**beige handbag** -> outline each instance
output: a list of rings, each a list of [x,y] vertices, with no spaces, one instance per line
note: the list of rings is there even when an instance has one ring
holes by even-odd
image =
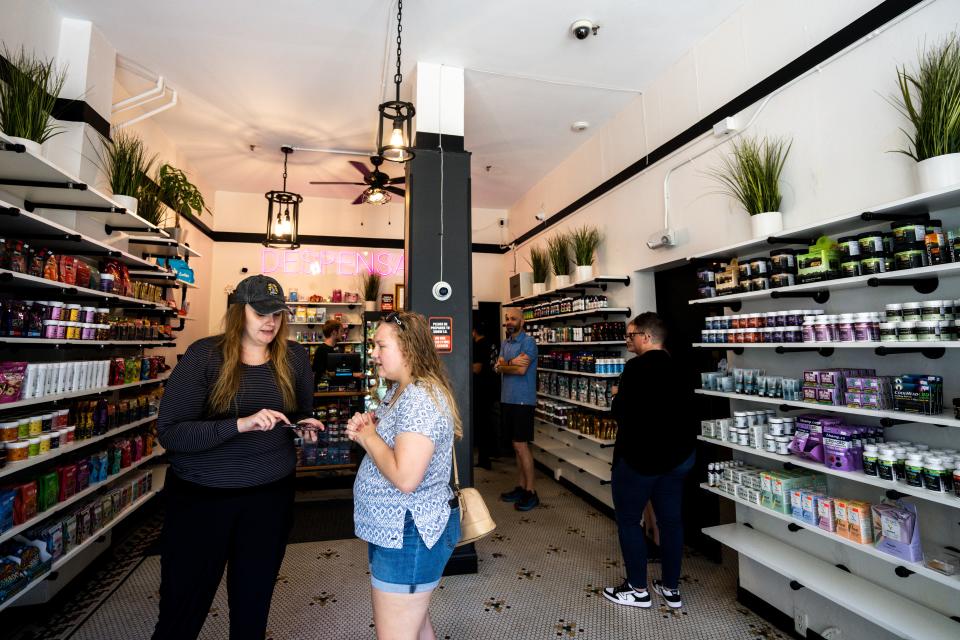
[[[491,533],[497,527],[490,514],[481,494],[474,488],[460,488],[455,448],[453,454],[454,493],[459,502],[461,531],[457,547],[474,542]]]

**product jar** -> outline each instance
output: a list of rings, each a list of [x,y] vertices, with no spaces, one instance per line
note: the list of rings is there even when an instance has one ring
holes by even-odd
[[[897,474],[897,455],[893,449],[882,449],[877,462],[877,475],[880,479],[892,482],[896,482],[900,479]]]
[[[939,322],[933,321],[921,321],[916,323],[916,340],[922,342],[933,342],[939,340],[938,332],[939,326]]]
[[[769,418],[769,434],[773,436],[780,436],[784,435],[783,424],[783,418]]]
[[[785,321],[784,326],[797,326],[801,325],[804,321],[804,317],[805,313],[803,310],[798,310],[789,310],[786,317]]]
[[[744,428],[740,429],[737,429],[737,444],[741,446],[749,446],[749,428]]]
[[[826,317],[816,319],[814,324],[815,342],[830,342],[834,341],[835,337],[834,333],[835,329]]]
[[[29,437],[31,438],[39,436],[43,431],[42,427],[43,425],[42,416],[38,414],[39,415],[29,416]]]
[[[54,431],[49,434],[50,440],[50,449],[59,449],[60,441],[60,435],[58,431]]]
[[[46,317],[45,319],[56,320],[61,320],[64,311],[65,303],[61,301],[49,301],[45,309]]]
[[[770,253],[770,263],[774,274],[796,274],[797,266],[796,260],[797,250],[788,248],[786,249],[779,249]]]
[[[866,257],[861,259],[860,264],[861,275],[874,275],[887,272],[887,256],[881,254],[876,256]]]
[[[867,342],[875,340],[874,335],[874,324],[872,320],[872,314],[868,313],[860,313],[856,315],[854,325],[854,340],[858,342]]]
[[[899,221],[891,224],[894,244],[895,248],[901,248],[906,245],[916,243],[923,243],[926,232],[925,226],[914,221]]]
[[[61,321],[55,320],[43,320],[44,328],[43,337],[49,339],[57,339],[57,329]]]
[[[792,438],[788,436],[776,436],[775,440],[777,452],[780,455],[789,455],[790,453],[789,446]]]
[[[804,321],[801,330],[802,342],[815,342],[817,341],[814,323],[815,322],[811,319]]]
[[[947,472],[940,457],[931,456],[926,459],[923,466],[924,486],[929,490],[942,493],[948,491],[952,478],[947,476]]]
[[[735,428],[742,428],[748,426],[747,419],[747,412],[738,411],[733,414],[735,424]]]
[[[840,237],[837,242],[841,254],[846,257],[860,257],[860,246],[856,236],[846,236],[844,237]]]
[[[958,341],[958,329],[956,321],[945,320],[938,323],[938,330],[939,340],[944,341]]]
[[[836,334],[836,339],[841,342],[851,342],[855,341],[854,322],[855,314],[841,314],[838,320]]]
[[[924,455],[921,453],[908,453],[905,469],[905,479],[907,486],[920,487],[924,487],[924,479],[923,475],[924,469],[924,465],[923,461]]]
[[[51,436],[48,434],[44,434],[39,437],[38,451],[38,455],[49,453],[51,447],[50,442]]]
[[[773,453],[777,453],[777,444],[774,436],[769,434],[764,435],[764,449],[768,452]]]
[[[863,459],[863,473],[870,476],[878,476],[878,446],[874,444],[868,444],[863,447],[862,461]]]
[[[96,324],[107,324],[109,320],[110,308],[97,308],[95,312],[95,317],[93,322]]]
[[[783,423],[784,435],[793,436],[795,432],[796,428],[796,418],[790,417],[782,417]]]
[[[840,270],[842,278],[857,277],[862,275],[862,271],[861,262],[859,258],[855,259],[847,260],[840,263]]]
[[[64,312],[65,317],[63,319],[71,322],[75,322],[79,321],[80,314],[81,310],[81,305],[77,304],[66,304]]]
[[[903,305],[895,303],[885,304],[885,317],[887,322],[898,322],[903,320]]]
[[[780,343],[784,342],[784,327],[775,327],[769,329],[768,342],[775,343]]]
[[[902,304],[902,317],[904,321],[918,321],[922,319],[922,307],[920,302],[911,302]]]
[[[918,322],[914,321],[904,321],[899,324],[897,330],[897,339],[901,342],[916,342],[918,339],[917,328]]]
[[[79,321],[85,323],[93,323],[96,311],[95,307],[82,307]]]
[[[879,231],[870,231],[861,233],[857,237],[861,256],[868,257],[883,253],[885,249],[883,239],[883,233]]]
[[[898,341],[898,330],[901,323],[899,322],[887,322],[879,324],[880,340],[882,342],[894,342]]]
[[[14,442],[7,442],[5,446],[8,462],[19,462],[27,460],[29,456],[29,442],[25,441],[16,441]]]
[[[100,280],[100,291],[107,293],[112,293],[114,289],[115,276],[111,274],[107,273],[101,273]]]
[[[39,455],[40,451],[40,437],[35,437],[28,440],[28,457],[35,457]]]
[[[13,442],[17,440],[19,436],[19,423],[16,421],[6,422],[0,423],[0,442]]]
[[[767,258],[758,258],[750,261],[750,268],[753,279],[762,276],[768,276],[772,271],[771,264],[771,260]]]
[[[901,246],[894,255],[894,265],[896,270],[903,270],[921,268],[927,266],[927,254],[923,242],[919,242]]]

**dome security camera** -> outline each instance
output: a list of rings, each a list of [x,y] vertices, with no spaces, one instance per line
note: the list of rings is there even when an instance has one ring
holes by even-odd
[[[545,212],[541,211],[535,214],[535,219],[542,222],[546,219],[546,215]]]
[[[432,287],[432,293],[434,298],[439,301],[446,301],[452,296],[452,288],[450,284],[444,281],[439,281]]]
[[[594,24],[591,20],[582,19],[574,22],[571,26],[571,33],[579,40],[584,40],[589,37],[590,34],[596,35],[599,28],[599,25]]]

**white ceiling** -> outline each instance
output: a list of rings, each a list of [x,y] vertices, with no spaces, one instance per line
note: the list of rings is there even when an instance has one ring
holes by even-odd
[[[121,54],[165,76],[180,93],[179,105],[155,118],[211,189],[260,193],[278,187],[281,171],[280,145],[364,150],[373,148],[386,54],[395,65],[395,0],[204,0],[124,0],[51,0],[65,16],[91,20]],[[407,0],[403,9],[403,72],[409,75],[418,60],[465,68],[465,147],[473,153],[473,205],[506,209],[665,69],[746,0],[594,0],[588,4],[573,0]],[[290,188],[309,196],[354,198],[359,188],[308,186],[309,180],[354,180],[359,176],[345,161],[362,158],[296,152],[291,159]],[[580,42],[569,34],[569,24],[583,17],[600,24],[599,36]],[[569,124],[582,119],[592,123],[588,132],[573,134]],[[130,91],[146,88],[125,75],[120,79]],[[403,173],[395,166],[386,168],[391,175]]]

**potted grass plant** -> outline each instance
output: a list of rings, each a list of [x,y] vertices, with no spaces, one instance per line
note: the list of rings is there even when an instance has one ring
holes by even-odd
[[[165,163],[159,167],[157,178],[161,200],[167,204],[174,212],[174,225],[165,230],[174,238],[179,240],[180,232],[180,215],[189,212],[199,217],[204,210],[209,210],[200,191],[188,178],[185,172],[169,164]]]
[[[916,160],[917,185],[922,193],[960,184],[960,38],[954,33],[925,52],[921,52],[917,72],[908,71],[905,66],[897,69],[899,94],[893,100],[894,105],[909,121],[913,129],[913,134],[904,129],[909,142],[907,148],[898,151]]]
[[[593,262],[597,248],[602,240],[602,235],[597,227],[585,226],[571,230],[569,237],[570,245],[576,266],[575,273],[577,283],[588,281],[593,278]]]
[[[532,287],[534,295],[539,295],[544,293],[546,289],[546,281],[549,274],[549,259],[547,251],[538,247],[531,247],[530,252],[530,256],[528,262],[531,266],[533,283]]]
[[[150,182],[147,176],[155,161],[156,156],[148,157],[144,144],[136,135],[119,131],[112,140],[104,145],[104,152],[100,159],[101,167],[107,175],[114,198],[118,203],[132,213],[138,214],[138,199],[145,185]]]
[[[559,233],[549,239],[547,245],[547,251],[554,276],[554,289],[559,289],[570,285],[570,273],[571,269],[570,254],[570,239],[568,235],[564,233]]]
[[[752,234],[755,238],[769,237],[783,230],[783,220],[780,208],[782,197],[779,182],[784,165],[793,142],[784,138],[771,139],[743,138],[733,142],[732,154],[723,158],[721,166],[707,172],[723,186],[721,192],[736,199],[750,215]]]
[[[382,279],[380,274],[375,271],[370,271],[361,275],[360,280],[360,286],[362,294],[364,298],[364,311],[376,311],[377,302],[381,286]]]
[[[150,180],[145,180],[138,191],[137,202],[137,215],[145,220],[158,227],[162,225],[164,216],[164,207],[158,185]]]
[[[17,52],[11,52],[4,47],[3,55],[10,64],[8,76],[4,82],[0,82],[0,129],[16,143],[23,144],[28,150],[37,155],[41,153],[40,145],[63,131],[60,126],[51,121],[52,111],[66,80],[66,70],[56,68],[52,59],[42,59],[27,53],[23,47]]]

